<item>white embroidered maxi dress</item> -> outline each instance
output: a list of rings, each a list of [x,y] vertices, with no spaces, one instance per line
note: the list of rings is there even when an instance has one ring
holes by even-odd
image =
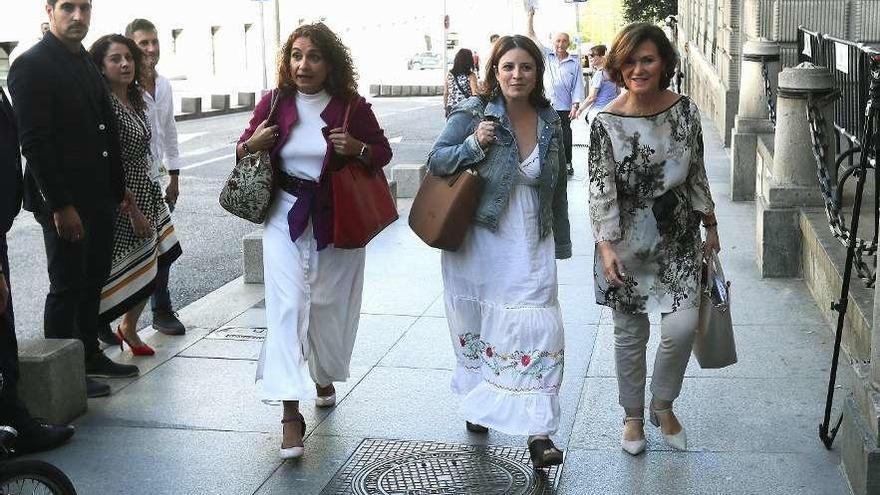
[[[443,251],[441,259],[446,312],[457,362],[451,386],[455,393],[462,395],[461,411],[466,420],[507,434],[520,435],[553,434],[559,423],[558,391],[562,381],[564,354],[563,322],[557,296],[557,278],[554,236],[539,236],[539,200],[537,182],[541,168],[538,145],[519,166],[519,176],[495,232],[481,227],[472,227],[458,252]]]

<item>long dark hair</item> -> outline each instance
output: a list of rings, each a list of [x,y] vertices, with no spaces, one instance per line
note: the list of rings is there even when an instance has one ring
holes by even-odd
[[[134,80],[128,85],[127,92],[127,96],[131,105],[137,112],[142,113],[145,111],[146,107],[143,97],[141,81],[142,73],[143,54],[134,41],[119,34],[109,34],[101,37],[93,43],[89,50],[92,60],[99,69],[103,67],[103,61],[111,45],[115,43],[125,45],[129,50],[132,56],[134,63]]]
[[[518,35],[504,36],[497,40],[493,46],[490,57],[486,65],[485,82],[479,95],[485,100],[491,100],[500,94],[500,86],[497,79],[498,64],[502,56],[508,51],[515,48],[523,49],[534,59],[537,73],[535,86],[529,95],[529,102],[536,107],[550,107],[550,101],[545,97],[543,83],[545,67],[543,54],[536,44],[526,36]]]
[[[326,60],[329,67],[324,89],[332,96],[351,98],[357,94],[357,73],[354,67],[349,49],[344,45],[339,37],[323,23],[318,23],[302,25],[292,32],[279,53],[277,80],[279,88],[285,88],[296,89],[296,84],[291,74],[290,60],[293,42],[300,37],[306,37],[311,41]]]
[[[462,48],[456,53],[452,69],[450,71],[453,75],[470,74],[474,69],[473,52],[468,49]]]

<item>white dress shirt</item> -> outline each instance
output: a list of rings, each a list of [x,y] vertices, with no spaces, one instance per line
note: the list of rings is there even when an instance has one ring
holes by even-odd
[[[160,176],[160,164],[164,163],[167,170],[180,170],[180,162],[176,124],[174,118],[174,111],[172,87],[168,79],[156,74],[155,87],[155,97],[145,90],[144,95],[147,117],[151,125],[152,133],[152,139],[150,144],[152,168],[151,178],[157,181]]]

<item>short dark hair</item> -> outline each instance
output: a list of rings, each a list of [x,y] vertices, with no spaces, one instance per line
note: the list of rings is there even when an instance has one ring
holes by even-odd
[[[599,44],[592,47],[591,47],[589,51],[600,57],[605,56],[607,52],[607,47],[603,44]]]
[[[649,23],[637,22],[624,27],[617,35],[607,56],[605,70],[611,80],[621,87],[625,87],[621,69],[624,63],[636,50],[643,43],[649,41],[654,43],[664,64],[664,69],[659,83],[660,89],[668,88],[678,62],[678,56],[675,49],[662,29],[655,25]]]
[[[473,54],[471,50],[463,48],[455,54],[453,66],[450,71],[453,75],[468,74],[472,72],[474,68]]]
[[[529,102],[536,107],[549,107],[550,103],[544,94],[543,78],[545,69],[544,56],[540,49],[530,38],[520,35],[502,36],[493,46],[491,54],[486,65],[485,80],[480,96],[485,100],[493,99],[500,94],[500,86],[497,79],[497,71],[500,58],[511,49],[518,48],[525,50],[535,61],[536,73],[536,84],[529,96]]]
[[[143,55],[141,50],[130,38],[117,34],[109,34],[101,37],[93,43],[89,50],[93,62],[100,69],[104,66],[103,61],[111,45],[115,43],[123,44],[128,48],[132,55],[134,63],[134,79],[127,89],[127,94],[130,102],[136,111],[140,112],[144,112],[147,107],[143,98],[141,82],[143,62]]]
[[[53,7],[54,8],[57,2],[57,0],[47,0],[47,5],[49,5]],[[89,0],[90,5],[92,2],[93,1]]]
[[[493,43],[499,39],[501,37],[497,34],[491,34],[489,38],[490,42]]]
[[[157,32],[157,28],[151,21],[141,18],[136,18],[127,25],[125,29],[125,36],[131,38],[135,32],[140,31]]]

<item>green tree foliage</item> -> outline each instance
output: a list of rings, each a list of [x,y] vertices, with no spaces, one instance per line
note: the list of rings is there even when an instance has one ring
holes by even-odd
[[[624,16],[628,22],[634,22],[638,21],[647,22],[658,22],[663,20],[668,16],[677,14],[678,8],[678,0],[623,0],[624,12]]]

